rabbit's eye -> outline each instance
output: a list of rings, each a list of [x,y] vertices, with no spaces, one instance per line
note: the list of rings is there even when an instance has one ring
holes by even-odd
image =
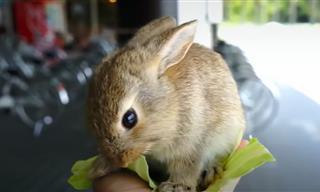
[[[136,113],[134,109],[132,108],[128,110],[123,116],[122,120],[122,124],[125,128],[129,129],[133,128],[136,124],[138,120],[137,114]]]

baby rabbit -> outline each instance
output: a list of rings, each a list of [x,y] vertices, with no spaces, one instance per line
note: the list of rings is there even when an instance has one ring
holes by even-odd
[[[87,102],[87,110],[88,124],[97,138],[100,154],[94,163],[91,172],[91,177],[96,178],[104,175],[111,171],[121,167],[125,167],[143,154],[148,156],[166,165],[169,176],[168,180],[160,184],[157,191],[162,192],[193,192],[205,187],[213,180],[216,168],[220,166],[219,161],[231,153],[238,144],[245,126],[243,111],[235,83],[227,66],[219,55],[211,50],[193,42],[196,29],[197,21],[192,21],[176,27],[175,20],[170,17],[165,17],[154,21],[139,30],[128,44],[107,58],[97,68],[90,84]]]

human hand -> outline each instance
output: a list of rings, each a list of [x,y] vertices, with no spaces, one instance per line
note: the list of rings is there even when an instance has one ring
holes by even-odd
[[[146,182],[141,179],[134,173],[130,171],[126,170],[122,170],[120,171],[111,173],[95,181],[94,180],[93,188],[94,192],[150,192],[151,190]],[[240,179],[241,178],[238,178],[231,181],[224,186],[221,191],[224,192],[230,192],[234,191],[234,190]],[[242,148],[248,144],[248,141],[244,140],[242,140],[238,148]]]
[[[130,171],[126,170],[120,170],[122,171],[115,172],[108,174],[108,175],[96,180],[93,184],[93,188],[94,192],[150,192],[151,190],[146,182],[141,179],[134,173]]]

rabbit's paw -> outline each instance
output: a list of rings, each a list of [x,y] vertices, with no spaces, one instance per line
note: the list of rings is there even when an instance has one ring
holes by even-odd
[[[198,185],[198,190],[200,190],[201,191],[206,189],[209,185],[213,183],[217,180],[222,178],[224,170],[222,166],[217,166],[213,167],[209,167],[202,172]]]
[[[215,174],[214,177],[214,181],[215,181],[222,178],[224,172],[224,168],[220,165],[218,167],[217,165],[214,169]]]
[[[99,155],[95,161],[94,161],[90,170],[89,171],[88,177],[93,180],[94,179],[104,176],[108,173],[110,169],[105,159],[100,156]]]
[[[157,189],[156,192],[195,192],[195,189],[196,188],[192,187],[185,185],[176,183],[168,182],[164,182],[160,184]]]

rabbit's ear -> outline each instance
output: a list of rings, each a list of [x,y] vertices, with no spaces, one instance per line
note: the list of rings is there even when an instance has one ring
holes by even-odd
[[[165,31],[173,28],[176,27],[176,20],[172,17],[168,16],[166,17],[162,17],[153,21],[152,21],[144,26],[138,30],[134,36],[126,45],[133,46],[137,44],[142,44],[144,43],[152,37],[159,34],[163,33]]]
[[[171,31],[167,33],[162,34],[161,37],[162,36],[160,41],[158,45],[160,50],[157,53],[159,57],[160,61],[158,70],[159,74],[157,75],[160,75],[164,73],[168,68],[180,62],[184,57],[193,43],[194,36],[196,31],[197,21],[191,21],[177,27]]]

